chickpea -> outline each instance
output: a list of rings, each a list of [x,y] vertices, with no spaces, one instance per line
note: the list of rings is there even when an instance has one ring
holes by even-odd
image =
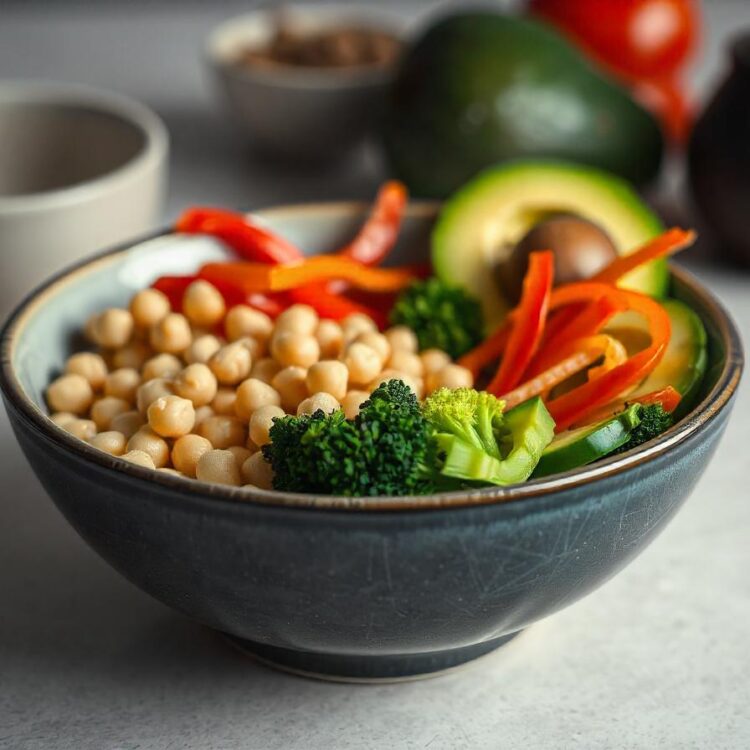
[[[229,416],[235,416],[236,412],[236,391],[230,388],[219,388],[215,397],[211,403],[211,407],[216,415]]]
[[[275,333],[271,341],[271,353],[275,360],[285,367],[296,366],[307,368],[319,360],[320,349],[317,339],[311,335],[281,330],[283,331]]]
[[[329,393],[319,392],[303,400],[299,405],[297,411],[298,416],[305,414],[311,415],[320,410],[327,414],[329,414],[340,409],[341,405],[338,400]]]
[[[393,350],[402,350],[414,353],[418,353],[418,341],[415,333],[408,327],[399,325],[392,327],[386,331],[384,335],[388,340]]]
[[[234,341],[246,337],[250,337],[259,341],[266,341],[270,338],[274,327],[273,322],[269,316],[246,305],[237,305],[228,311],[224,323],[225,331],[228,341]]]
[[[306,380],[307,388],[309,393],[325,392],[330,394],[339,401],[343,399],[347,392],[349,373],[347,366],[342,362],[334,360],[319,361],[312,365],[307,373]]]
[[[141,383],[141,378],[137,370],[130,368],[120,368],[108,374],[104,384],[104,392],[106,396],[115,397],[122,399],[131,403],[135,403],[137,391]]]
[[[131,368],[139,371],[152,354],[150,347],[145,343],[141,341],[134,341],[126,346],[113,352],[111,361],[112,367],[116,369]]]
[[[222,344],[216,336],[210,334],[206,334],[195,338],[184,354],[184,359],[187,364],[201,363],[204,364],[208,363],[212,356],[221,349]]]
[[[242,481],[247,485],[251,485],[254,488],[266,489],[267,490],[273,489],[273,470],[270,464],[266,461],[261,452],[253,453],[242,465],[241,470]]]
[[[153,349],[160,353],[178,354],[185,351],[192,342],[192,332],[187,318],[179,313],[170,313],[150,329],[149,340]]]
[[[194,430],[206,419],[216,414],[211,406],[202,406],[195,409],[196,414],[195,425]]]
[[[419,355],[400,349],[396,349],[392,354],[388,362],[388,368],[403,372],[416,377],[422,377],[424,374],[424,366],[422,360]]]
[[[242,446],[232,446],[227,449],[234,456],[237,463],[238,467],[242,467],[244,461],[252,455],[252,451]]]
[[[249,349],[240,342],[234,342],[223,347],[210,359],[208,364],[220,384],[225,385],[235,385],[248,377],[252,366],[252,358]]]
[[[232,446],[245,444],[247,439],[247,428],[240,420],[234,417],[216,415],[206,419],[198,426],[197,433],[201,436],[209,440],[214,448],[221,449],[226,449]]]
[[[155,356],[148,360],[143,366],[141,373],[143,381],[148,381],[157,378],[172,378],[180,372],[183,366],[181,361],[175,355],[167,353],[163,353]]]
[[[424,393],[424,383],[422,379],[397,370],[387,369],[380,374],[370,385],[370,391],[374,390],[379,386],[391,380],[401,380],[413,391],[417,398],[421,399]]]
[[[90,417],[95,423],[99,431],[107,431],[111,429],[111,424],[114,417],[127,412],[131,410],[131,403],[121,398],[107,396],[94,402],[90,411]]]
[[[76,415],[69,412],[57,412],[49,416],[49,419],[59,427],[63,429],[77,419]]]
[[[70,422],[65,424],[64,428],[66,432],[83,441],[89,441],[95,436],[97,431],[96,424],[91,420],[77,418]]]
[[[353,341],[365,344],[377,352],[383,365],[386,363],[391,355],[391,348],[390,344],[384,335],[376,331],[369,331],[359,334]]]
[[[420,355],[425,375],[440,370],[451,362],[450,356],[445,352],[439,349],[434,348],[423,351]]]
[[[303,335],[314,335],[319,322],[319,318],[317,313],[311,306],[302,304],[294,304],[282,312],[278,317],[276,321],[276,332],[291,332]]]
[[[196,408],[210,404],[217,395],[218,384],[215,376],[206,364],[196,363],[187,366],[175,379],[173,387],[176,394],[181,397],[190,400]]]
[[[264,357],[268,354],[268,344],[267,342],[248,337],[245,337],[237,340],[237,344],[241,342],[249,351],[253,362]]]
[[[174,444],[171,455],[173,465],[180,472],[189,477],[195,478],[196,474],[196,468],[198,461],[203,454],[213,450],[211,442],[202,436],[194,434],[188,434],[178,439]]]
[[[353,343],[348,348],[344,358],[344,362],[349,371],[349,378],[352,383],[362,385],[370,382],[381,372],[382,364],[379,354],[373,348],[361,343]]]
[[[277,391],[271,386],[258,379],[251,378],[244,381],[237,390],[236,395],[235,410],[236,414],[240,419],[249,420],[253,413],[258,409],[263,406],[269,405],[280,406],[281,402],[281,398]]]
[[[255,362],[251,370],[250,377],[264,382],[270,384],[274,377],[282,368],[273,358],[264,358]]]
[[[321,357],[325,359],[335,359],[339,357],[343,349],[343,343],[344,339],[341,327],[336,321],[324,319],[320,321],[315,335],[318,341],[320,347]]]
[[[132,315],[126,310],[115,308],[110,308],[90,319],[86,327],[87,335],[98,345],[104,348],[115,349],[123,347],[130,341],[133,333],[134,323]]]
[[[353,313],[342,320],[341,324],[344,340],[348,342],[354,341],[358,335],[368,332],[377,332],[377,327],[374,321],[368,316],[362,313]]]
[[[215,286],[207,281],[199,279],[191,283],[185,291],[182,302],[184,314],[193,325],[197,326],[210,327],[215,325],[223,319],[226,309],[224,298]]]
[[[92,446],[104,452],[114,456],[122,456],[125,452],[127,440],[123,434],[116,431],[101,432],[96,435],[89,441]]]
[[[141,450],[130,450],[121,456],[122,459],[136,465],[154,470],[156,467],[152,458],[149,454]]]
[[[53,411],[65,411],[77,414],[83,414],[87,412],[94,399],[93,390],[88,380],[80,374],[68,374],[60,377],[51,383],[46,392],[47,401]]]
[[[274,418],[280,418],[285,416],[284,410],[274,404],[261,407],[255,411],[250,419],[249,426],[249,436],[256,446],[263,446],[271,441],[269,431],[273,424]]]
[[[369,392],[358,390],[353,390],[348,392],[342,401],[342,406],[346,419],[352,420],[358,415],[361,406],[369,397]]]
[[[136,326],[143,329],[151,328],[170,313],[171,307],[169,300],[163,293],[155,289],[145,289],[140,291],[131,299],[130,306],[130,311]]]
[[[83,352],[74,355],[69,358],[66,364],[65,371],[68,374],[77,374],[83,376],[89,383],[94,391],[98,391],[102,389],[104,385],[108,370],[107,366],[104,360],[100,355],[88,352]]]
[[[193,404],[190,400],[173,395],[156,399],[148,408],[148,421],[152,430],[163,437],[177,438],[190,433],[194,427],[195,421],[195,413]]]
[[[449,364],[439,370],[428,374],[426,384],[428,393],[431,393],[440,388],[445,388],[454,389],[463,387],[468,388],[473,387],[473,375],[467,368],[454,364]]]
[[[137,411],[127,411],[113,417],[110,424],[110,430],[119,432],[125,436],[128,441],[145,423],[143,416]]]
[[[169,395],[174,393],[172,381],[161,378],[157,378],[144,383],[137,389],[136,396],[136,403],[138,411],[145,414],[151,404],[159,398]]]
[[[227,450],[212,450],[203,454],[198,461],[196,468],[196,476],[199,481],[232,486],[240,486],[242,482],[240,469],[233,454]]]
[[[281,404],[284,409],[291,413],[295,412],[298,405],[308,394],[306,383],[306,370],[300,367],[285,367],[277,373],[272,380],[272,385],[279,394],[281,398]]]
[[[142,451],[148,454],[152,460],[155,468],[162,468],[168,464],[170,456],[170,451],[167,442],[146,425],[139,430],[129,439],[126,447],[128,452],[135,451]]]

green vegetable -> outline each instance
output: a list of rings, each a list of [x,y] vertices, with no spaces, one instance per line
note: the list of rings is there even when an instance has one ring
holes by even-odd
[[[418,401],[412,391],[401,381],[391,380],[377,388],[362,406],[355,420],[348,421],[340,410],[326,416],[321,410],[310,416],[288,416],[275,420],[270,432],[271,443],[263,447],[263,453],[274,469],[274,489],[285,491],[355,496],[426,494],[434,490],[436,447],[429,425],[422,415]]]
[[[466,389],[441,389],[426,400],[423,406],[425,416],[435,429],[441,462],[440,471],[446,477],[485,484],[506,485],[524,481],[531,475],[544,449],[553,438],[554,423],[540,398],[532,399],[503,415],[504,403],[487,393]]]
[[[469,351],[482,340],[484,325],[481,307],[478,301],[461,287],[434,278],[414,282],[399,295],[391,311],[390,319],[393,324],[409,326],[418,337],[420,349],[438,348],[446,352],[454,359]]]
[[[661,222],[627,183],[603,171],[577,164],[542,160],[527,160],[490,168],[465,185],[446,202],[433,231],[432,242],[432,261],[436,275],[447,282],[460,285],[480,300],[487,325],[491,327],[501,321],[509,307],[497,282],[497,275],[515,246],[531,228],[553,215],[573,215],[597,224],[611,239],[620,254],[628,253],[664,230]],[[668,289],[669,274],[666,262],[658,259],[626,275],[623,286],[653,296],[662,297]]]
[[[640,407],[640,422],[632,431],[629,439],[624,445],[613,451],[611,455],[623,453],[643,444],[656,437],[666,430],[673,424],[674,420],[671,414],[665,412],[661,404],[653,404]]]
[[[610,454],[618,448],[627,443],[640,421],[641,405],[634,405],[617,415],[601,422],[561,433],[545,449],[533,474],[535,478],[563,472],[591,463]]]
[[[510,159],[552,157],[603,168],[640,185],[652,181],[658,173],[664,146],[659,124],[623,87],[601,73],[574,45],[546,25],[499,11],[466,10],[436,20],[404,55],[387,103],[383,134],[386,149],[395,174],[405,181],[414,195],[443,199],[483,169]]]

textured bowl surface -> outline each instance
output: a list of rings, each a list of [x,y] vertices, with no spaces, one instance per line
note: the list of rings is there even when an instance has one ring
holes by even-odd
[[[207,238],[164,235],[102,256],[60,276],[29,298],[3,331],[0,383],[14,430],[34,470],[66,518],[103,558],[145,591],[192,618],[228,634],[244,648],[295,671],[345,679],[389,679],[444,670],[489,651],[526,626],[586,595],[621,569],[655,537],[679,508],[708,463],[725,425],[743,366],[739,338],[732,322],[711,295],[683,271],[675,272],[674,293],[696,307],[709,329],[711,365],[700,406],[647,448],[581,470],[508,488],[414,498],[383,498],[365,501],[257,491],[253,494],[155,474],[97,452],[58,429],[43,416],[43,390],[75,345],[85,316],[105,305],[124,304],[133,291],[162,273],[187,271],[224,250]],[[349,237],[365,213],[361,206],[339,204],[270,210],[260,215],[312,253],[331,249]],[[395,259],[424,257],[436,208],[418,204],[412,207]]]

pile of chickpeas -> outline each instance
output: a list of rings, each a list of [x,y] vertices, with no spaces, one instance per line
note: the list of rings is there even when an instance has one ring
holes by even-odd
[[[207,482],[233,486],[272,488],[272,471],[259,448],[270,441],[269,432],[275,417],[343,409],[348,420],[354,418],[372,390],[389,379],[401,379],[421,398],[440,387],[472,387],[472,373],[452,362],[445,352],[435,349],[418,352],[417,338],[411,329],[397,325],[380,334],[371,317],[356,313],[339,322],[320,318],[311,306],[294,304],[275,319],[249,306],[239,305],[227,310],[221,293],[210,283],[198,279],[187,288],[183,300],[183,313],[172,312],[168,298],[156,289],[143,289],[132,298],[129,309],[111,308],[93,316],[86,324],[85,334],[97,351],[76,353],[67,360],[64,374],[52,382],[45,393],[54,424],[98,449],[138,465]]]

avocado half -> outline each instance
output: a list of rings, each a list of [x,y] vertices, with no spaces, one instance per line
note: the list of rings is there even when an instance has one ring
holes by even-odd
[[[509,309],[497,282],[497,269],[520,239],[536,224],[552,215],[565,213],[577,215],[598,225],[608,234],[621,254],[627,254],[664,230],[661,222],[626,182],[604,171],[576,164],[537,160],[505,164],[485,171],[468,183],[446,202],[433,231],[432,242],[432,262],[436,275],[448,282],[462,285],[480,299],[488,326],[498,323]],[[663,297],[668,290],[669,278],[667,262],[659,259],[627,275],[620,285],[655,297]]]

